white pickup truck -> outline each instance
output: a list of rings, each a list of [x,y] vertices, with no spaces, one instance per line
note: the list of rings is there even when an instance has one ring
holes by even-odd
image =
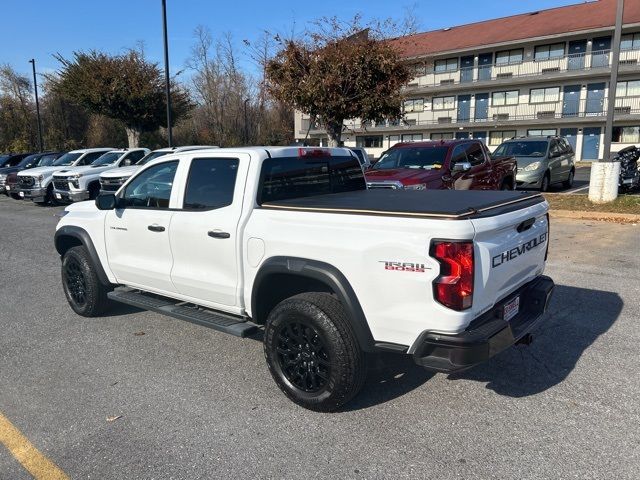
[[[56,201],[53,194],[53,174],[58,171],[68,168],[79,167],[89,165],[98,158],[107,152],[113,150],[113,148],[89,148],[69,151],[54,161],[52,165],[25,170],[18,173],[18,195],[22,198],[29,199],[38,204],[45,204]]]
[[[99,195],[95,202],[82,202],[66,207],[55,234],[55,246],[62,259],[62,285],[71,309],[83,316],[98,316],[115,300],[243,337],[263,328],[265,359],[275,382],[290,399],[304,407],[320,411],[336,410],[360,390],[366,375],[367,352],[388,351],[411,355],[417,363],[433,371],[452,372],[472,367],[516,343],[528,343],[532,331],[542,319],[555,284],[543,274],[548,247],[548,204],[540,194],[504,191],[437,191],[367,190],[360,163],[348,149],[257,147],[201,150],[166,155],[145,165],[115,194]]]
[[[93,199],[97,196],[100,190],[100,174],[109,170],[128,167],[136,163],[149,154],[150,150],[146,148],[112,150],[103,154],[89,165],[70,167],[58,171],[53,174],[53,180],[54,188],[53,193],[55,200],[63,202],[72,202]]]

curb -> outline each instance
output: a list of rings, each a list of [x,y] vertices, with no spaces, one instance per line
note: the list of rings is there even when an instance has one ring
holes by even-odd
[[[561,210],[556,210],[552,209],[549,211],[551,218],[561,218],[585,220],[591,220],[618,223],[640,224],[640,215],[636,214],[632,214],[608,212],[595,212],[583,211]]]

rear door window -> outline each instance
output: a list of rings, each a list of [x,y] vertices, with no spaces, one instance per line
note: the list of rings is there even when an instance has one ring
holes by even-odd
[[[328,156],[326,157],[281,157],[268,159],[263,162],[257,200],[259,204],[274,201],[349,191],[366,190],[366,185],[360,162],[353,156]]]
[[[185,196],[182,208],[189,210],[197,210],[218,209],[232,204],[239,163],[238,159],[217,158],[213,159],[200,158],[192,160],[186,185]]]

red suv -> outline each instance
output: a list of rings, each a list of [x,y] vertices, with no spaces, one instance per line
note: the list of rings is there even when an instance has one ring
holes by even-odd
[[[492,158],[486,146],[480,140],[460,140],[415,142],[396,144],[382,155],[379,161],[366,171],[366,179],[369,188],[421,189],[492,190],[505,190],[514,189],[517,164],[513,157]]]

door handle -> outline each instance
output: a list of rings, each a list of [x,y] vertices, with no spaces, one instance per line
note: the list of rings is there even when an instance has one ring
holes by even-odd
[[[155,232],[161,232],[165,231],[165,227],[155,224],[148,226],[148,230]]]
[[[226,239],[230,238],[230,233],[217,230],[213,230],[208,232],[208,236],[214,238],[222,239]]]

